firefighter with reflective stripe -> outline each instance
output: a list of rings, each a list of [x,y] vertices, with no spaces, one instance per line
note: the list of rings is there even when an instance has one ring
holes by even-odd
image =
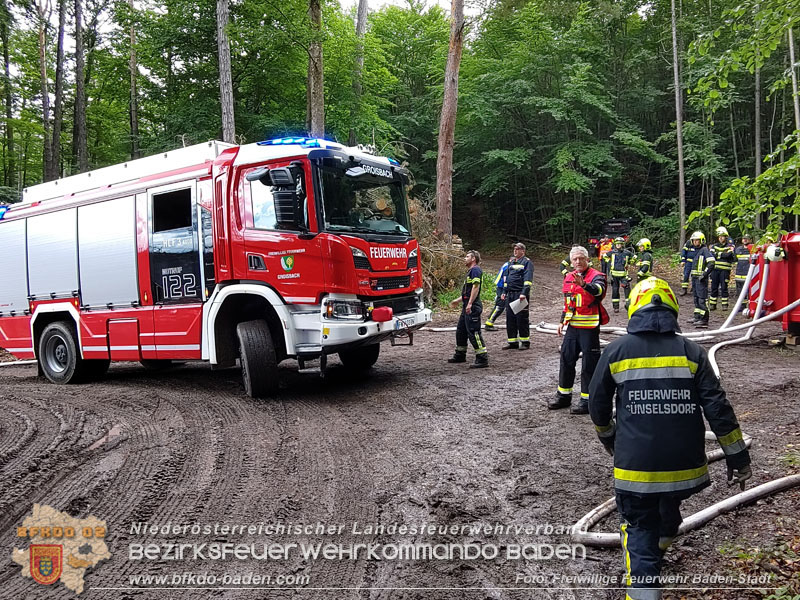
[[[652,246],[651,241],[647,238],[641,238],[637,245],[639,253],[636,257],[637,277],[637,282],[653,275],[653,259],[651,250]]]
[[[691,273],[694,257],[697,251],[690,240],[687,240],[684,246],[681,250],[680,257],[680,264],[682,269],[681,296],[686,295],[689,289],[691,278]]]
[[[753,245],[751,242],[750,234],[743,234],[741,240],[741,245],[735,248],[736,266],[734,277],[736,284],[736,297],[738,298],[743,288],[750,266],[750,257]],[[746,307],[748,300],[748,294],[746,291],[740,308]]]
[[[705,448],[704,414],[723,451],[727,462],[729,485],[737,483],[744,489],[744,482],[752,475],[749,454],[734,412],[710,365],[706,351],[697,343],[679,335],[677,298],[664,280],[649,278],[635,286],[630,295],[628,334],[611,342],[603,353],[590,385],[590,414],[601,442],[614,459],[614,474],[616,501],[621,520],[621,540],[623,546],[627,597],[636,600],[661,599],[659,578],[663,557],[681,523],[680,502],[710,484]],[[612,409],[616,401],[616,423],[612,416]]]
[[[569,256],[562,260],[560,264],[559,269],[563,277],[566,277],[567,274],[572,271],[571,262],[570,262]]]
[[[598,254],[602,273],[608,277],[609,273],[608,269],[610,265],[606,259],[607,255],[614,249],[614,241],[609,237],[603,237],[598,244]]]
[[[563,283],[564,309],[558,328],[558,335],[564,335],[560,351],[560,364],[558,390],[554,398],[548,401],[548,409],[558,409],[570,406],[571,414],[586,414],[588,410],[589,385],[600,355],[600,325],[608,322],[608,316],[601,304],[606,292],[606,282],[605,275],[589,266],[587,249],[583,247],[574,247],[571,251],[570,255],[574,271],[566,276]],[[581,373],[581,388],[580,399],[576,404],[572,399],[572,390],[576,374],[576,364],[581,352],[583,353]]]
[[[721,226],[716,229],[716,233],[718,241],[711,249],[714,255],[715,261],[714,269],[711,274],[711,290],[708,300],[709,310],[716,310],[718,299],[719,298],[722,309],[728,308],[728,285],[735,258],[735,251],[733,243],[730,242],[727,229]]]
[[[513,247],[514,255],[509,264],[505,285],[506,301],[506,323],[508,343],[503,349],[530,349],[529,305],[533,274],[533,264],[525,255],[525,244],[517,243]],[[515,314],[510,304],[519,299],[529,303]]]
[[[506,304],[505,285],[508,268],[510,261],[503,264],[498,273],[494,281],[496,288],[496,293],[495,302],[491,313],[485,324],[486,330],[493,330],[496,319],[503,314]]]
[[[715,258],[713,254],[705,245],[705,235],[700,231],[695,231],[690,239],[696,250],[692,268],[692,287],[694,299],[694,314],[693,325],[700,328],[707,328],[709,316],[707,301],[708,297],[708,278],[714,267]]]
[[[614,249],[606,255],[605,260],[606,267],[603,272],[608,276],[610,273],[610,279],[612,290],[612,305],[615,313],[619,313],[620,299],[620,288],[622,288],[623,301],[627,294],[627,290],[629,283],[628,273],[627,271],[628,267],[633,261],[633,256],[632,252],[624,248],[625,239],[621,237],[617,237],[614,242]]]
[[[482,271],[479,266],[481,258],[479,252],[471,250],[464,256],[464,262],[468,270],[465,282],[461,291],[461,297],[453,300],[450,305],[454,307],[461,301],[462,309],[456,331],[456,345],[455,352],[452,358],[448,359],[448,363],[461,363],[466,362],[467,344],[468,339],[476,353],[475,361],[469,368],[480,368],[488,366],[488,353],[481,332],[481,324],[480,320],[482,309],[480,294],[482,282]]]

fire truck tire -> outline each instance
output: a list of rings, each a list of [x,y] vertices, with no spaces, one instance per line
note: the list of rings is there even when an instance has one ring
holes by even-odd
[[[53,322],[46,326],[39,339],[39,350],[38,354],[40,366],[45,377],[52,382],[58,384],[77,383],[84,377],[84,362],[79,355],[77,343],[72,329],[66,322]]]
[[[267,322],[262,319],[240,323],[236,329],[239,342],[239,350],[243,381],[247,395],[256,398],[275,396],[278,391],[278,364],[275,350]]]
[[[353,370],[366,370],[372,367],[377,362],[380,352],[380,344],[376,343],[346,351],[339,352],[339,356],[342,363],[346,368]]]

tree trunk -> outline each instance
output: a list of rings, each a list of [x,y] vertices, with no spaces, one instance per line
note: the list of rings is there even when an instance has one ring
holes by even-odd
[[[686,238],[686,213],[685,180],[683,149],[682,112],[682,98],[678,57],[677,26],[675,0],[671,0],[671,20],[673,55],[673,72],[675,99],[678,170],[679,209],[680,213],[679,244],[679,249],[684,246]]]
[[[130,18],[130,28],[129,32],[130,40],[130,55],[129,60],[130,82],[130,100],[129,113],[131,144],[131,159],[136,159],[140,157],[139,142],[138,119],[138,97],[137,86],[138,66],[136,52],[135,11],[134,0],[129,0]]]
[[[793,29],[790,25],[788,35],[791,75],[793,94],[793,102],[795,125],[795,134],[800,137],[800,99],[798,96],[798,85],[797,76],[795,68],[795,53],[793,35]],[[798,231],[800,225],[798,215],[795,213],[794,226],[794,230]],[[800,147],[797,151],[800,152]]]
[[[53,171],[47,179],[54,179],[58,178],[60,173],[61,151],[61,133],[63,118],[63,90],[64,68],[64,43],[66,12],[66,0],[59,0],[59,22],[57,42],[57,57],[54,106],[53,135],[51,146],[51,166]]]
[[[450,244],[452,237],[452,188],[454,136],[457,112],[459,70],[463,46],[464,23],[464,0],[451,0],[451,25],[449,49],[444,81],[444,94],[440,120],[436,181],[437,229],[440,237]]]
[[[736,135],[734,126],[733,107],[732,103],[729,108],[729,120],[731,135],[732,150],[733,154],[736,177],[739,178],[740,176],[740,172],[737,148]]]
[[[355,60],[353,78],[353,103],[350,117],[349,146],[355,146],[357,142],[355,127],[360,116],[360,108],[362,93],[362,75],[364,63],[364,38],[366,30],[366,26],[368,6],[368,0],[359,0],[357,16],[356,33],[357,42],[356,40]]]
[[[46,52],[46,31],[50,10],[49,2],[35,5],[39,22],[38,42],[40,75],[41,80],[43,136],[43,181],[51,181],[53,172],[52,161],[50,117],[50,107]]]
[[[3,175],[4,185],[12,188],[16,187],[16,162],[14,140],[14,133],[12,120],[13,116],[13,99],[10,74],[9,41],[9,35],[11,16],[4,2],[0,16],[0,39],[2,40],[4,68],[4,96],[6,121],[5,125],[6,151],[5,171]]]
[[[756,178],[761,174],[762,170],[761,141],[761,88],[760,68],[756,62],[754,73],[754,152],[754,158],[755,162],[754,169],[754,177]],[[756,214],[755,227],[759,229],[762,227],[762,221],[761,214]],[[756,200],[758,201],[759,197],[756,193]]]
[[[76,83],[76,90],[74,112],[74,126],[73,151],[77,161],[78,172],[84,172],[88,170],[88,155],[86,121],[86,99],[84,73],[84,61],[82,15],[82,0],[75,0],[75,45],[76,67],[75,73]]]
[[[217,0],[217,37],[219,72],[220,99],[222,118],[222,131],[223,141],[230,143],[235,143],[234,105],[230,50],[227,28],[229,21],[229,0]]]
[[[309,0],[309,14],[312,32],[312,40],[309,46],[309,55],[307,89],[307,126],[309,133],[312,137],[323,137],[325,129],[324,114],[324,84],[322,38],[322,23],[321,0]]]

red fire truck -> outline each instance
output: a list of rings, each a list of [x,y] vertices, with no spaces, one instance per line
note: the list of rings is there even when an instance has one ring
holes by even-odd
[[[407,172],[394,160],[320,139],[284,138],[239,146],[213,141],[26,188],[22,203],[0,208],[0,238],[5,260],[0,275],[0,345],[19,359],[37,358],[41,373],[54,383],[74,382],[104,374],[111,361],[139,361],[152,368],[178,360],[205,360],[214,368],[233,367],[240,360],[246,393],[255,397],[274,394],[278,389],[277,364],[285,359],[318,360],[324,373],[327,355],[337,353],[346,368],[370,368],[378,358],[381,341],[412,332],[431,320],[431,310],[424,308],[417,242],[412,238],[406,194]]]

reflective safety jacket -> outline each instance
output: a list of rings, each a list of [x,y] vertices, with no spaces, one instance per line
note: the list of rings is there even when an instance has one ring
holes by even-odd
[[[561,261],[559,269],[561,273],[564,277],[572,270],[570,257],[567,257]]]
[[[564,294],[564,309],[562,313],[561,322],[575,328],[591,328],[598,327],[601,323],[601,314],[602,308],[601,304],[606,292],[606,279],[604,274],[590,267],[583,273],[584,285],[579,287],[574,281],[575,271],[568,273],[564,280],[562,290]]]
[[[717,243],[712,246],[715,262],[714,269],[719,270],[729,271],[733,268],[735,253],[734,246],[731,242],[726,242],[721,244]]]
[[[695,248],[690,239],[685,244],[680,253],[680,260],[681,264],[687,263],[692,263],[697,252],[697,248]]]
[[[691,273],[692,277],[703,279],[707,278],[713,268],[714,268],[715,258],[709,247],[704,246],[699,247],[695,256]]]
[[[494,283],[496,287],[498,297],[504,292],[505,283],[508,269],[509,265],[509,262],[507,262],[502,265],[495,279]]]
[[[614,244],[613,240],[609,239],[604,242],[599,243],[598,247],[599,253],[599,257],[601,261],[605,258],[607,254],[613,250]]]
[[[609,265],[611,275],[615,277],[627,277],[627,267],[634,262],[634,257],[632,252],[624,248],[619,250],[615,248],[605,256],[605,260]]]
[[[652,270],[652,253],[649,251],[643,251],[640,256],[637,257],[636,265],[638,268],[637,276],[641,279],[641,278],[648,277],[653,275]]]
[[[686,497],[710,484],[705,449],[703,415],[707,419],[723,450],[729,467],[739,469],[751,462],[735,414],[709,363],[706,351],[697,343],[677,334],[679,328],[675,315],[665,308],[647,307],[635,312],[628,325],[628,334],[611,342],[602,353],[590,385],[589,411],[599,437],[614,439],[614,477],[616,491],[639,494],[659,493]],[[616,424],[612,419],[612,405],[616,401]]]
[[[532,284],[533,272],[533,264],[525,255],[518,260],[515,258],[510,259],[505,284],[505,290],[507,294],[515,294],[529,296]]]
[[[735,274],[734,276],[736,280],[743,281],[745,280],[750,266],[750,255],[753,244],[749,244],[747,245],[741,245],[735,248],[735,255],[737,260]]]

